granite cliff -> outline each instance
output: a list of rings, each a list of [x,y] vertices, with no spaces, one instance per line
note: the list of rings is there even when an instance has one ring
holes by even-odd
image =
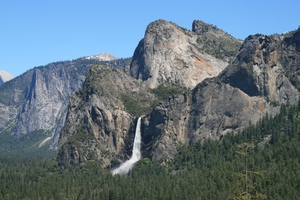
[[[181,95],[173,96],[156,106],[150,114],[143,118],[143,126],[142,130],[144,145],[144,156],[150,157],[154,161],[162,163],[168,161],[177,153],[176,148],[184,144],[192,144],[200,140],[211,139],[218,140],[229,131],[236,132],[243,129],[251,123],[255,123],[268,113],[269,116],[273,116],[279,112],[280,104],[295,104],[299,99],[299,74],[300,56],[299,51],[300,43],[299,41],[300,29],[281,35],[275,35],[267,36],[258,34],[249,36],[244,42],[241,48],[235,58],[227,68],[217,77],[205,80],[199,84],[190,92]]]
[[[144,38],[139,43],[134,53],[128,72],[133,77],[143,81],[147,84],[149,88],[155,88],[164,83],[174,84],[183,87],[192,88],[206,78],[217,76],[228,64],[230,60],[234,57],[240,46],[241,42],[223,31],[213,26],[197,20],[193,21],[193,27],[192,32],[173,23],[162,20],[158,20],[149,24],[146,29]]]
[[[113,67],[124,69],[130,60],[130,58],[124,59],[117,59],[112,55],[104,53],[88,57],[84,57],[70,61],[55,62],[44,66],[36,67],[30,70],[10,81],[5,83],[0,86],[0,129],[2,145],[1,151],[11,151],[10,145],[5,141],[9,140],[14,141],[22,138],[22,140],[33,141],[25,145],[20,142],[14,145],[20,145],[20,147],[11,147],[17,151],[23,150],[30,147],[31,150],[38,149],[44,145],[49,149],[56,149],[61,129],[64,123],[71,93],[79,89],[84,81],[87,73],[92,65],[96,63],[106,63]],[[6,74],[1,72],[1,76]],[[9,76],[5,76],[7,81]],[[35,138],[34,140],[29,138]]]
[[[129,65],[124,65],[123,70],[109,67],[103,64],[92,67],[82,88],[71,97],[66,120],[59,139],[58,154],[57,158],[61,166],[79,165],[89,160],[97,160],[104,168],[108,168],[129,157],[131,153],[136,117],[150,113],[151,109],[160,101],[164,100],[173,94],[177,94],[192,88],[206,78],[216,76],[226,67],[241,45],[241,42],[217,28],[200,21],[193,21],[193,31],[189,31],[173,23],[162,20],[158,20],[152,23],[147,27],[145,36],[138,45],[131,60]],[[161,134],[155,131],[150,133],[145,132],[144,143],[149,146],[153,143],[152,139]],[[185,131],[185,125],[181,122],[168,127],[174,130],[180,126],[180,130]],[[150,121],[150,126],[157,123],[162,119],[156,116]],[[210,43],[218,44],[208,50],[204,44]],[[184,118],[184,113],[179,114]],[[107,65],[113,65],[110,61]],[[185,93],[185,98],[189,98]]]
[[[39,131],[44,132],[43,140],[52,138],[51,147],[56,148],[59,134],[65,118],[70,94],[79,88],[85,79],[86,74],[92,63],[93,62],[80,59],[72,61],[67,61],[52,63],[45,66],[37,67],[30,70],[8,82],[4,83],[0,88],[0,132],[6,134],[12,134],[17,138],[21,138],[25,135]]]
[[[189,31],[180,27],[173,23],[161,20],[150,23],[146,30],[145,36],[138,45],[131,60],[129,65],[124,65],[124,70],[113,68],[103,65],[99,65],[92,67],[82,88],[72,96],[65,124],[60,135],[57,158],[61,166],[79,165],[89,160],[97,160],[105,168],[110,167],[130,156],[133,139],[136,117],[149,113],[155,104],[173,94],[180,93],[188,88],[192,88],[206,78],[218,75],[228,64],[240,46],[241,42],[217,28],[199,21],[193,21],[193,31]],[[206,42],[219,42],[226,39],[225,44],[232,48],[223,54],[223,57],[216,58],[215,51],[206,52],[204,47]],[[202,26],[206,26],[205,30],[200,30]],[[148,141],[152,138],[151,132]],[[153,123],[160,119],[154,119]],[[181,124],[177,124],[174,129]]]
[[[71,165],[79,165],[89,160],[97,160],[103,168],[109,167],[119,160],[124,160],[130,156],[133,143],[135,123],[139,115],[149,112],[157,98],[142,82],[128,76],[123,70],[100,64],[92,67],[89,72],[82,88],[72,95],[65,124],[60,135],[58,150],[58,160],[61,166],[67,167]]]
[[[232,131],[237,132],[245,128],[251,123],[255,123],[267,114],[272,116],[279,112],[280,104],[293,104],[299,101],[299,72],[298,67],[300,63],[299,42],[300,29],[285,34],[268,36],[259,34],[250,36],[242,43],[214,26],[210,26],[200,21],[193,21],[193,31],[186,30],[172,23],[161,20],[150,23],[146,30],[145,36],[139,43],[129,66],[125,66],[124,70],[114,68],[104,65],[96,65],[92,67],[82,88],[72,96],[64,126],[60,135],[57,158],[61,166],[66,167],[82,164],[89,160],[94,160],[100,163],[103,168],[109,168],[130,156],[136,119],[143,114],[142,127],[143,157],[149,157],[153,162],[164,163],[176,156],[178,146],[191,144],[208,139],[220,140],[224,134]],[[167,93],[169,98],[159,98],[159,94],[167,87],[187,88],[184,93],[178,94]]]

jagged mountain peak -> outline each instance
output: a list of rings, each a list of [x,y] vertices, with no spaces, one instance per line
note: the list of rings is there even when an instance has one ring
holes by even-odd
[[[0,71],[0,85],[7,81],[8,81],[14,78],[11,74],[5,71],[1,70]]]
[[[150,88],[156,88],[160,85],[166,82],[188,88],[192,88],[206,78],[217,76],[228,64],[239,48],[241,44],[237,39],[227,40],[224,44],[219,41],[223,38],[217,38],[211,34],[207,34],[205,37],[201,37],[194,32],[181,27],[172,22],[170,22],[163,20],[156,20],[148,25],[146,29],[144,38],[140,42],[135,51],[130,65],[129,74],[133,77],[145,81]],[[216,43],[220,43],[220,45],[212,45]]]
[[[103,53],[98,54],[90,56],[85,57],[85,59],[93,59],[101,61],[109,61],[116,60],[117,58],[111,54],[103,52]]]
[[[298,102],[300,93],[300,83],[299,72],[300,58],[299,51],[300,47],[299,38],[299,31],[295,31],[284,35],[272,35],[268,36],[259,34],[249,36],[244,42],[234,59],[224,71],[217,76],[203,81],[199,84],[189,93],[169,99],[161,104],[156,106],[151,113],[144,118],[144,122],[147,126],[142,131],[145,136],[150,137],[160,137],[161,140],[154,144],[155,148],[148,152],[153,161],[164,162],[176,154],[176,148],[178,143],[185,144],[192,144],[200,140],[204,140],[207,138],[218,140],[225,134],[232,131],[242,130],[250,124],[248,123],[256,124],[264,115],[274,116],[279,112],[281,104],[291,105]]]
[[[300,70],[296,67],[300,64],[299,50],[300,46],[299,38],[297,41],[297,36],[300,32],[295,31],[287,34],[281,35],[274,34],[269,36],[260,34],[251,35],[246,38],[245,41],[235,59],[220,75],[220,80],[234,87],[236,87],[243,91],[250,96],[266,96],[271,102],[287,102],[283,99],[290,99],[293,95],[293,102],[297,101],[297,97],[293,94],[295,89],[300,89],[300,83],[298,74]],[[291,89],[287,93],[287,88],[285,90],[280,96],[274,96],[282,87],[287,87],[288,83],[291,82],[295,88]],[[294,58],[291,63],[290,58]],[[279,82],[283,82],[281,86]]]

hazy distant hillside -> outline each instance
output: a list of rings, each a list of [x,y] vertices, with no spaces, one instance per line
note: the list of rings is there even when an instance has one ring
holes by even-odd
[[[58,62],[49,64],[45,66],[36,67],[15,78],[11,81],[0,86],[0,129],[1,133],[12,135],[17,138],[23,137],[24,135],[33,134],[37,131],[45,133],[36,143],[39,143],[48,138],[53,140],[48,139],[47,146],[49,147],[50,141],[54,147],[56,146],[61,127],[63,125],[70,94],[79,88],[83,82],[86,74],[94,61],[80,60]]]

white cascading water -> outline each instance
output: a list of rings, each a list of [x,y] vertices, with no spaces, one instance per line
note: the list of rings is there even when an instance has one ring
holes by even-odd
[[[141,142],[141,133],[140,129],[141,123],[141,117],[139,117],[137,122],[135,134],[133,149],[132,151],[132,155],[130,159],[123,163],[117,168],[112,171],[112,173],[113,175],[118,174],[126,174],[133,168],[134,164],[135,163],[141,159],[141,154],[140,150]]]

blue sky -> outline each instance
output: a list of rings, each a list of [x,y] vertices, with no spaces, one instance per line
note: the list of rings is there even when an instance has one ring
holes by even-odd
[[[287,0],[283,1],[269,0],[253,0],[249,1],[241,0],[222,1],[218,0],[187,0],[183,1],[155,0],[148,1],[142,0],[70,0],[0,0],[0,56],[0,69],[9,72],[15,77],[36,66],[46,65],[51,62],[74,59],[84,56],[94,55],[103,52],[111,53],[119,58],[131,57],[139,41],[143,38],[146,27],[151,22],[161,18],[170,21],[190,30],[194,19],[201,20],[207,23],[215,25],[235,37],[243,40],[249,35],[259,33],[266,34],[281,33],[297,29],[300,24],[299,12],[300,0]]]

